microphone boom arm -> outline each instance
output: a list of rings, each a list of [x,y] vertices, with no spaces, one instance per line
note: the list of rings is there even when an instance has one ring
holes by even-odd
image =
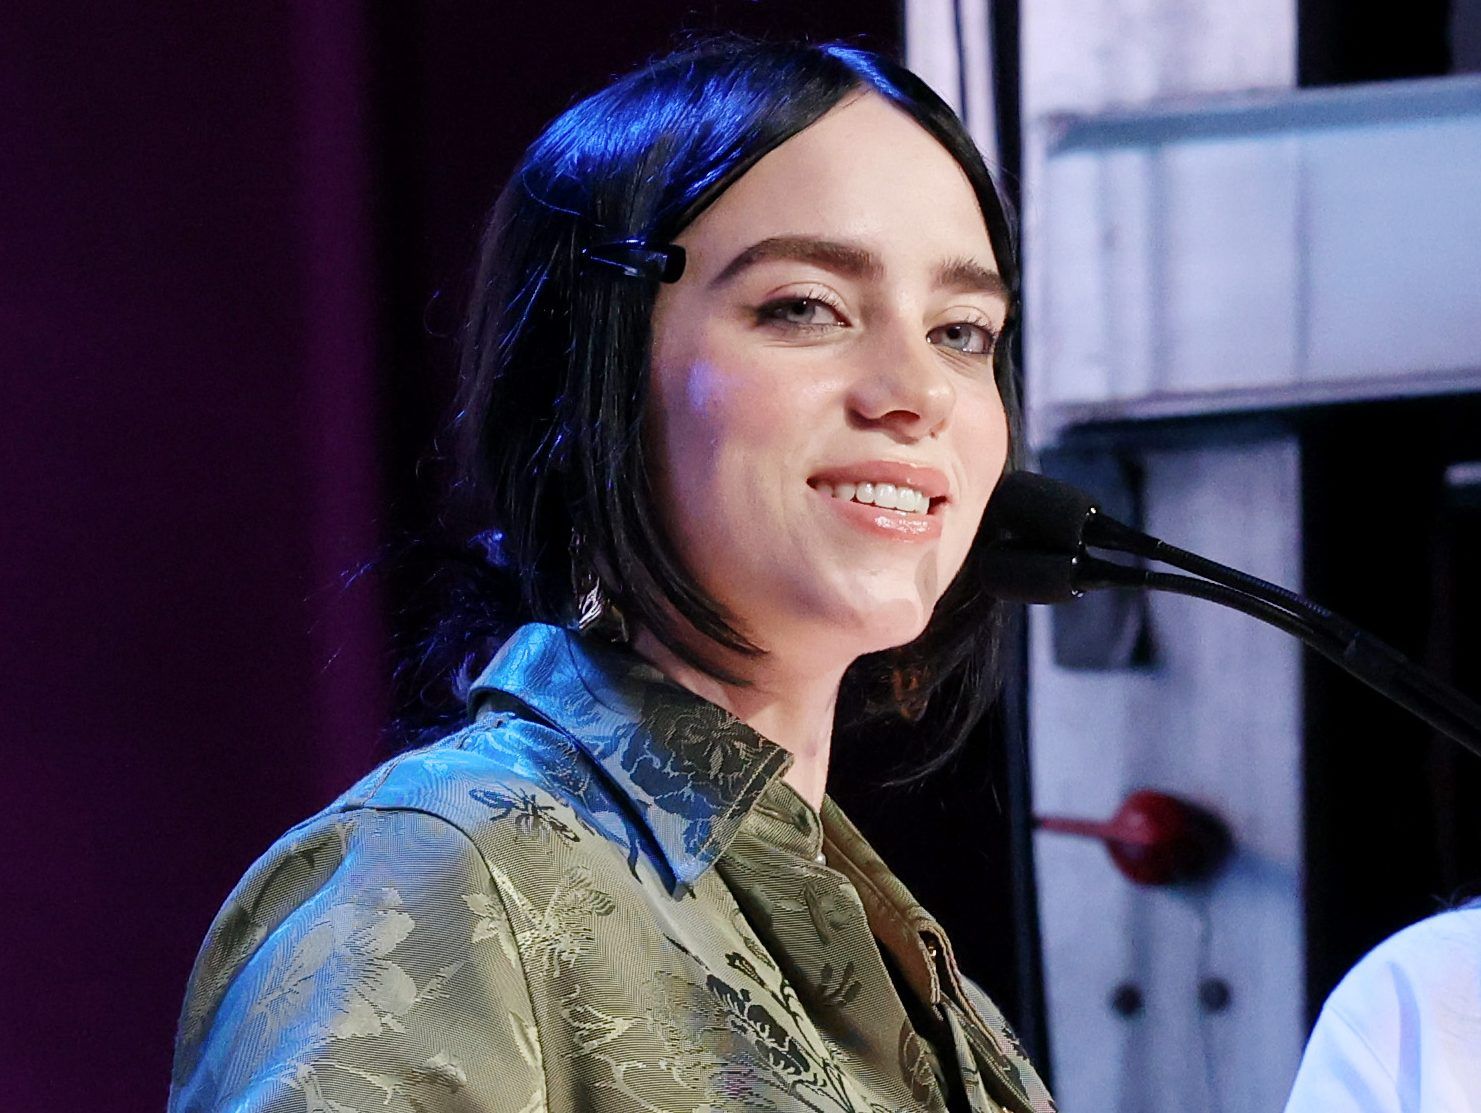
[[[1315,620],[1312,615],[1293,614],[1268,600],[1221,583],[1190,576],[1144,570],[1088,557],[1082,558],[1083,577],[1076,582],[1087,591],[1107,587],[1130,587],[1167,592],[1212,601],[1239,611],[1286,632],[1439,731],[1481,756],[1481,706],[1441,681],[1385,643],[1329,611]],[[1291,593],[1287,593],[1314,610],[1324,610]]]
[[[996,538],[984,553],[982,568],[987,590],[1007,600],[1028,603],[1064,603],[1090,590],[1115,587],[1163,591],[1207,600],[1227,606],[1283,630],[1442,733],[1481,756],[1481,706],[1346,619],[1292,591],[1146,535],[1102,514],[1089,496],[1064,483],[1034,473],[1016,472],[1003,479],[988,511],[989,528]],[[1088,554],[1088,547],[1124,553],[1176,567],[1193,575],[1164,573],[1104,560]]]

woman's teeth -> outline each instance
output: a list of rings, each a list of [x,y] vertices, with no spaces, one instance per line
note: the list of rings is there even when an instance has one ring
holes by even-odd
[[[907,513],[924,515],[929,511],[930,499],[912,488],[884,483],[877,484],[866,482],[856,484],[846,482],[835,484],[820,482],[815,485],[815,489],[825,496],[846,501],[850,500],[883,508],[896,509]]]

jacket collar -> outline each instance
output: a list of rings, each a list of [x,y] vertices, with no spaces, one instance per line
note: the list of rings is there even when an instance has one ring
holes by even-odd
[[[534,623],[516,630],[474,684],[468,702],[473,713],[496,693],[506,693],[547,721],[594,761],[616,792],[625,798],[660,850],[678,887],[690,888],[724,852],[760,796],[791,764],[792,756],[719,707],[674,684],[630,649],[598,642],[559,627]]]

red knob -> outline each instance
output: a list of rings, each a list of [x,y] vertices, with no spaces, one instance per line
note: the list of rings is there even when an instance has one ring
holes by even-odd
[[[1201,807],[1168,794],[1145,789],[1131,793],[1109,821],[1094,821],[1064,817],[1038,817],[1035,824],[1043,830],[1100,839],[1122,875],[1140,885],[1165,885],[1202,879],[1214,873],[1226,858],[1232,845],[1228,829],[1221,819]]]

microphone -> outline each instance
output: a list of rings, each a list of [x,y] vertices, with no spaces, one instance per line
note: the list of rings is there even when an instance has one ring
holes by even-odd
[[[1003,478],[990,501],[983,521],[993,537],[1039,551],[1062,552],[1077,550],[1087,545],[1105,549],[1155,557],[1153,551],[1163,543],[1129,528],[1105,515],[1092,497],[1067,483],[1034,472],[1016,471]]]
[[[1049,551],[1076,551],[1085,545],[1085,532],[1088,521],[1101,513],[1092,497],[1068,484],[1037,473],[1015,470],[1003,478],[991,497],[984,518],[984,525],[995,540],[1012,540],[1037,549]]]
[[[1007,602],[1049,604],[1073,601],[1087,591],[1115,587],[1165,591],[1209,600],[1240,611],[1290,634],[1439,731],[1481,756],[1481,706],[1354,624],[1294,592],[1144,534],[1104,515],[1092,497],[1061,481],[1031,472],[1014,472],[1003,479],[988,506],[983,524],[990,542],[980,562],[985,590]],[[1194,575],[1176,575],[1104,560],[1088,554],[1087,547],[1125,553],[1177,567]]]

